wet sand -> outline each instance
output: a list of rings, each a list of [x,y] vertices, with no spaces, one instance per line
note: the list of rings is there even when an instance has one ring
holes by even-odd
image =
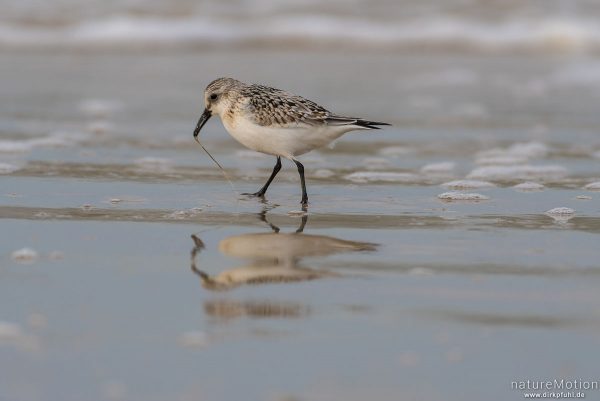
[[[0,94],[0,216],[3,234],[0,252],[0,400],[153,400],[176,399],[356,400],[373,399],[440,400],[520,399],[522,395],[510,388],[510,381],[532,378],[595,378],[600,335],[599,194],[600,138],[597,133],[600,80],[578,72],[594,68],[598,61],[587,58],[423,54],[410,56],[368,52],[351,57],[336,52],[163,52],[5,52],[0,69],[5,88]],[[229,138],[219,122],[210,120],[202,140],[233,178],[233,191],[190,135],[203,106],[200,92],[209,81],[222,74],[266,83],[300,93],[338,111],[393,123],[392,128],[376,132],[347,134],[332,148],[304,156],[311,204],[307,215],[300,214],[298,174],[288,162],[263,202],[238,195],[259,188],[275,160],[246,151]]]

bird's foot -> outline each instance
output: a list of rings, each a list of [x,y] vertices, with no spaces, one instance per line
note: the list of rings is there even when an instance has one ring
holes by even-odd
[[[243,195],[251,197],[264,197],[265,193],[266,192],[259,191],[258,192],[252,193],[244,193],[240,194]]]

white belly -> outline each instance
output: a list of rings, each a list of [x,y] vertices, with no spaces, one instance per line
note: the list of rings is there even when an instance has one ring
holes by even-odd
[[[323,147],[327,145],[345,133],[357,128],[345,126],[329,126],[317,127],[303,126],[283,128],[284,127],[275,127],[261,126],[242,118],[240,118],[235,121],[231,121],[227,119],[222,119],[224,126],[231,136],[246,147],[259,152],[283,157],[291,159],[315,149]]]

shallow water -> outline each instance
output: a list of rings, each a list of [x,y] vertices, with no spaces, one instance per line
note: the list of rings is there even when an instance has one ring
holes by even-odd
[[[0,214],[3,236],[0,259],[0,400],[153,400],[176,399],[358,400],[371,399],[443,400],[518,399],[523,395],[509,388],[512,380],[595,377],[600,336],[599,193],[586,185],[600,181],[599,86],[597,75],[573,74],[599,64],[586,57],[455,56],[430,54],[405,56],[373,52],[348,58],[342,53],[192,52],[175,50],[127,54],[121,51],[85,52],[8,51],[3,54],[0,122]],[[191,132],[202,109],[201,89],[220,74],[272,84],[303,94],[339,111],[394,123],[392,128],[375,132],[348,134],[333,147],[304,156],[311,204],[307,215],[301,214],[296,170],[287,163],[263,202],[238,195],[259,188],[275,160],[243,150],[212,119],[203,132],[203,141],[232,177],[234,190],[192,140]],[[483,195],[476,201],[455,199],[454,193]],[[513,187],[526,181],[542,186]]]

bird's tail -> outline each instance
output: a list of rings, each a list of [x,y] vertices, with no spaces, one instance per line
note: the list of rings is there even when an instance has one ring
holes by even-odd
[[[359,118],[338,116],[329,116],[326,120],[327,123],[334,126],[356,126],[361,128],[370,129],[380,129],[380,126],[390,126],[391,124],[386,123],[382,122],[370,121]]]

